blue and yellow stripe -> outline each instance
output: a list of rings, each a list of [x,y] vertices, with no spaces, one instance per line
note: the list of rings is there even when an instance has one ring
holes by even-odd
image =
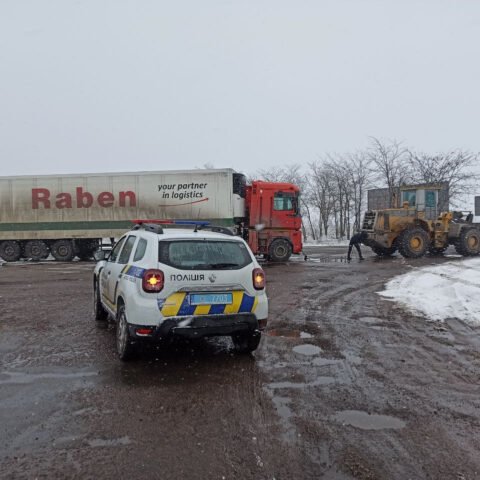
[[[171,295],[163,301],[158,303],[161,314],[165,317],[175,316],[212,315],[243,313],[251,313],[255,312],[258,302],[258,298],[250,295],[242,291],[232,291],[232,304],[200,305],[190,305],[189,293],[183,292],[178,292]]]

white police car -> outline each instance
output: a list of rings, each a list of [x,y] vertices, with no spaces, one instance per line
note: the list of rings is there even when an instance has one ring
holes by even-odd
[[[265,275],[245,241],[239,237],[233,236],[228,229],[201,224],[190,230],[180,230],[149,223],[140,223],[119,239],[108,256],[100,251],[94,256],[98,261],[94,271],[93,287],[94,291],[94,313],[96,321],[106,321],[109,317],[117,322],[117,349],[120,359],[128,360],[143,341],[157,341],[174,336],[193,338],[208,336],[231,336],[236,349],[241,352],[251,352],[257,348],[268,318],[268,302],[265,290]]]

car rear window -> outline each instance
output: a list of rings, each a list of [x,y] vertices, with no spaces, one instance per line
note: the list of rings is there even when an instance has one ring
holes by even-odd
[[[179,269],[190,270],[197,270],[240,269],[251,263],[252,259],[245,244],[237,241],[193,240],[175,240],[173,241],[163,241],[159,242],[159,262]]]

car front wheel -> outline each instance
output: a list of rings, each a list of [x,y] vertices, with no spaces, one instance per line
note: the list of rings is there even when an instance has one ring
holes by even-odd
[[[122,305],[118,308],[117,319],[116,338],[117,352],[120,359],[124,361],[130,360],[135,354],[135,346],[132,342],[129,332],[128,324],[124,305]]]

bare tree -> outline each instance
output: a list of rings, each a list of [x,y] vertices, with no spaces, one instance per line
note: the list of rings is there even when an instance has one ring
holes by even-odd
[[[480,179],[480,174],[472,170],[480,165],[480,155],[458,149],[450,152],[433,155],[408,151],[408,164],[413,173],[415,183],[448,183],[449,187],[449,194],[450,198],[453,202],[464,194],[473,193]]]
[[[371,144],[367,151],[367,157],[373,166],[373,171],[376,175],[378,181],[385,183],[389,191],[389,201],[390,207],[396,207],[396,202],[395,196],[398,188],[401,184],[406,183],[411,179],[407,169],[408,160],[407,149],[399,142],[395,140],[391,140],[386,142],[371,136]]]

